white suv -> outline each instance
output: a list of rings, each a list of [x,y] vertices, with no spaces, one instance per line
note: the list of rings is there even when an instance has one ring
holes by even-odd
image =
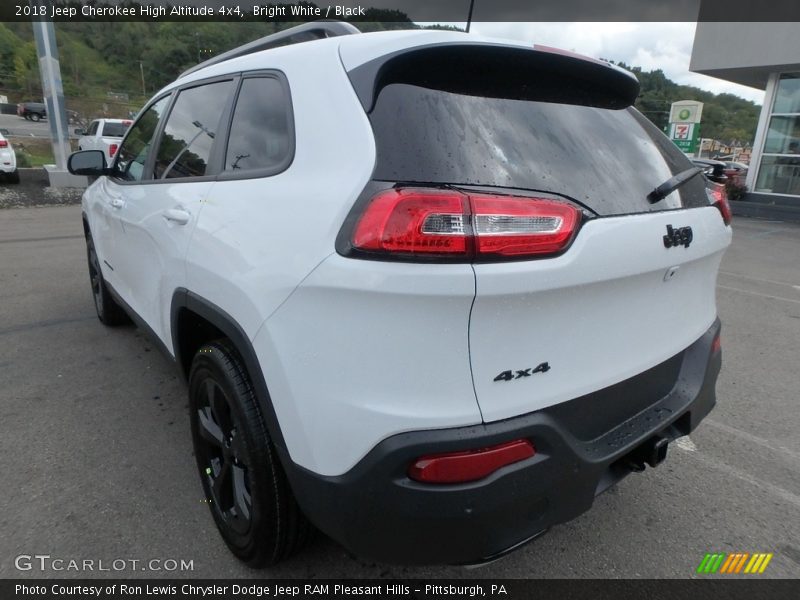
[[[632,471],[662,462],[668,442],[693,430],[712,408],[721,359],[714,287],[720,260],[732,237],[727,201],[660,131],[631,106],[639,89],[634,75],[603,62],[545,48],[442,31],[401,31],[351,35],[351,26],[328,23],[302,26],[224,54],[184,74],[154,97],[130,128],[110,169],[99,152],[77,152],[69,160],[73,173],[99,176],[83,196],[83,215],[92,285],[99,319],[110,326],[129,316],[153,335],[188,380],[193,438],[201,481],[219,530],[233,553],[253,566],[275,562],[302,545],[311,523],[355,553],[384,561],[414,563],[472,563],[489,560],[586,511],[597,495]]]

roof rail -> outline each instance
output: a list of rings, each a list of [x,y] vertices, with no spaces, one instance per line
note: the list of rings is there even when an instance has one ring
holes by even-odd
[[[273,48],[320,39],[360,33],[360,30],[350,23],[339,21],[317,21],[299,25],[256,40],[228,51],[196,65],[181,73],[179,79],[204,68],[246,55]]]

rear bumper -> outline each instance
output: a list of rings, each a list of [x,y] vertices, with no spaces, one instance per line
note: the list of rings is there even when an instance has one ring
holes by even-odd
[[[671,440],[691,432],[715,405],[715,384],[721,365],[721,352],[712,352],[712,343],[721,328],[718,320],[699,340],[675,357],[641,375],[591,395],[511,419],[478,426],[403,433],[384,440],[346,474],[334,477],[320,476],[284,460],[294,492],[305,513],[317,527],[357,555],[387,562],[414,564],[447,564],[483,562],[504,554],[556,524],[571,520],[590,508],[596,496],[631,472],[629,456],[659,437]],[[405,475],[409,464],[421,455],[489,446],[520,438],[532,439],[537,451],[533,458],[502,468],[484,480],[460,485],[428,485],[414,482]],[[628,400],[638,390],[652,395],[644,405]],[[670,385],[665,388],[661,380],[668,376]]]

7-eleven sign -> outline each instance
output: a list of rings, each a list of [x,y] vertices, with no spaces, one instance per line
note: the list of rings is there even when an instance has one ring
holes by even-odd
[[[694,154],[697,150],[699,139],[699,124],[689,123],[672,123],[669,130],[672,141],[685,153],[690,154]]]
[[[669,124],[669,134],[674,143],[685,153],[689,155],[695,155],[698,149],[700,126],[700,120],[704,103],[688,100],[674,102],[671,106]]]

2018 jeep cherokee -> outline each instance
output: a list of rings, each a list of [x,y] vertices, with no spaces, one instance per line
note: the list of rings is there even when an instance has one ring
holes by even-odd
[[[661,132],[631,107],[639,88],[633,75],[610,64],[554,50],[442,31],[401,31],[352,35],[353,27],[333,23],[302,26],[227,53],[186,73],[155,96],[130,128],[110,169],[99,151],[75,153],[70,162],[72,172],[100,176],[83,195],[83,215],[92,288],[99,319],[110,326],[131,316],[157,339],[188,379],[192,430],[199,474],[218,528],[233,553],[254,566],[277,561],[301,545],[309,530],[308,521],[357,554],[407,563],[468,563],[491,559],[588,509],[597,495],[627,474],[664,460],[668,442],[693,430],[713,407],[721,357],[714,289],[718,266],[732,235],[727,201]]]

